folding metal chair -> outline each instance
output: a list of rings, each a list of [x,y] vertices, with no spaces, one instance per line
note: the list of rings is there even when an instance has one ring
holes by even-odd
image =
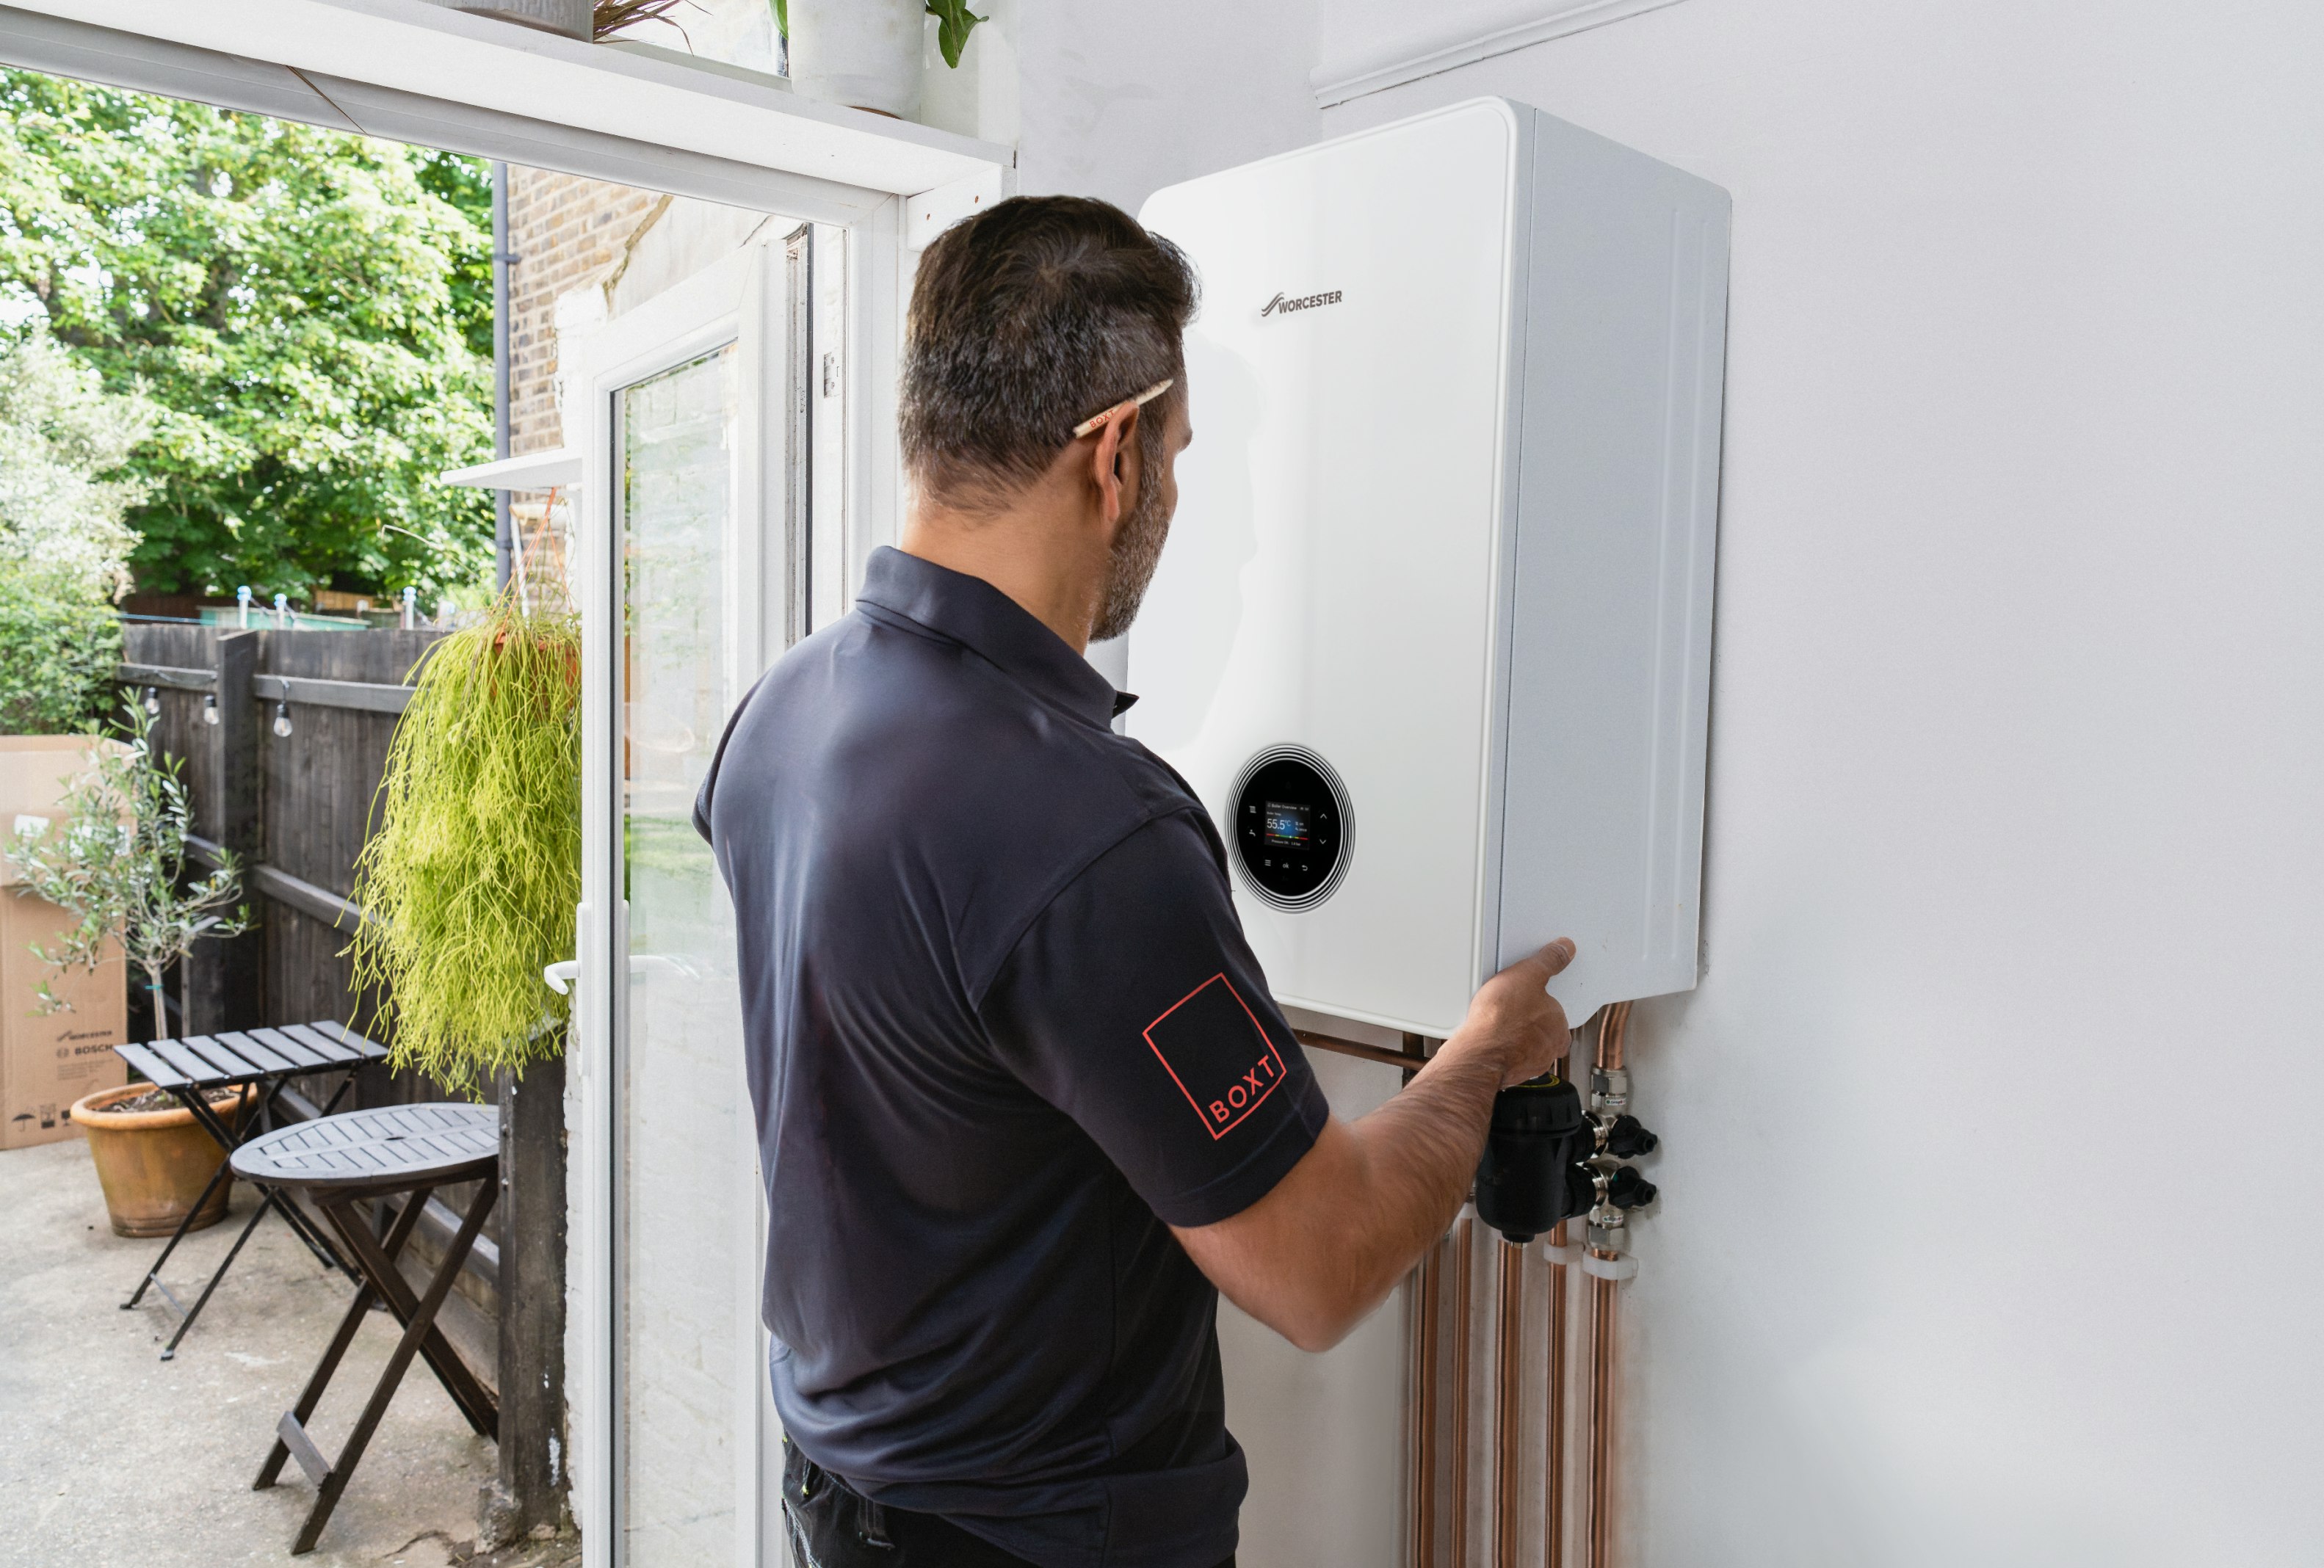
[[[134,1291],[122,1305],[124,1311],[136,1307],[150,1286],[182,1319],[160,1356],[171,1360],[263,1215],[274,1209],[323,1265],[359,1277],[296,1203],[269,1189],[189,1310],[160,1278],[160,1272],[218,1184],[226,1180],[232,1154],[270,1128],[277,1099],[293,1077],[319,1073],[344,1073],[324,1108],[325,1115],[337,1108],[362,1066],[384,1058],[386,1048],[356,1034],[337,1019],[113,1047],[124,1062],[180,1102],[222,1148],[220,1165]],[[212,1093],[257,1085],[257,1102],[231,1128],[208,1102]]]

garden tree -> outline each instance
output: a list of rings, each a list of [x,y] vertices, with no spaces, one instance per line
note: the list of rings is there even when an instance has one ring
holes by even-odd
[[[152,428],[152,410],[142,399],[106,393],[98,374],[54,342],[38,319],[13,336],[0,336],[0,733],[57,733],[76,730],[97,717],[111,697],[112,675],[119,655],[118,623],[107,603],[128,586],[127,556],[137,541],[123,516],[146,492],[143,482],[121,477],[118,471]]]
[[[63,592],[85,598],[115,598],[128,587],[127,557],[137,541],[123,516],[145,495],[148,484],[119,472],[152,429],[153,412],[143,398],[108,394],[96,371],[79,363],[36,320],[13,337],[0,338],[0,558]]]
[[[302,594],[314,584],[380,593],[416,584],[427,596],[488,578],[493,515],[484,493],[434,485],[436,473],[491,457],[490,187],[483,164],[447,154],[26,72],[0,70],[0,309],[44,316],[53,334],[120,392],[140,388],[157,408],[153,431],[129,464],[153,489],[128,520],[143,537],[130,559],[141,590]]]

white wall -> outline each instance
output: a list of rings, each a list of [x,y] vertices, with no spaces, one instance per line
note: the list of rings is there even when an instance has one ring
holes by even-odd
[[[1703,983],[1641,1010],[1635,1056],[1644,1115],[1665,1134],[1664,1211],[1639,1230],[1645,1271],[1628,1296],[1626,1559],[1655,1567],[2311,1563],[2324,1549],[2324,1354],[2314,1323],[2324,1296],[2324,1064],[2313,979],[2324,937],[2324,9],[2304,0],[2204,6],[2155,0],[1692,0],[1329,110],[1333,134],[1483,92],[1514,96],[1720,181],[1736,199]]]
[[[1163,6],[1144,0],[1018,0],[1021,88],[1020,182],[1027,194],[1057,192],[1102,197],[1133,212],[1153,190],[1187,178],[1308,143],[1319,135],[1320,118],[1305,83],[1315,59],[1315,14],[1308,0],[1188,0]]]
[[[1189,0],[1162,7],[1130,0],[1011,0],[1013,30],[1002,36],[1018,61],[1019,188],[1022,193],[1099,196],[1134,214],[1152,191],[1189,178],[1310,143],[1320,137],[1322,119],[1306,84],[1316,56],[1316,15],[1308,0]],[[1119,641],[1093,647],[1091,663],[1118,685],[1125,678],[1126,655]]]

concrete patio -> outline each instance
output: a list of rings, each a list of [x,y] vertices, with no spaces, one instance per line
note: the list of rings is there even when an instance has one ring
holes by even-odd
[[[175,1319],[152,1298],[132,1313],[118,1308],[161,1244],[113,1236],[85,1145],[75,1140],[0,1154],[0,1499],[8,1506],[0,1558],[20,1568],[76,1568],[134,1563],[151,1568],[301,1563],[318,1568],[441,1568],[471,1561],[479,1487],[494,1476],[494,1446],[473,1434],[422,1362],[413,1365],[314,1554],[292,1559],[288,1549],[314,1493],[294,1464],[272,1490],[250,1490],[280,1414],[290,1407],[349,1300],[352,1286],[321,1268],[279,1221],[263,1223],[171,1363],[157,1359]],[[392,1318],[374,1313],[333,1382],[312,1426],[326,1453],[336,1453],[396,1338]],[[189,1301],[237,1234],[256,1194],[238,1185],[227,1222],[189,1238],[171,1259],[166,1280]],[[502,1555],[500,1563],[547,1564],[574,1560],[571,1537]]]

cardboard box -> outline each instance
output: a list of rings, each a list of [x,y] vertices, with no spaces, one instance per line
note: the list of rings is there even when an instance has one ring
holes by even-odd
[[[92,973],[71,967],[60,973],[32,955],[32,947],[54,948],[74,922],[63,909],[25,893],[5,855],[0,855],[0,1150],[55,1141],[78,1135],[67,1114],[71,1102],[90,1093],[126,1083],[126,1068],[111,1048],[127,1038],[125,967],[116,950]],[[59,816],[59,802],[97,747],[118,744],[75,736],[0,737],[0,832],[12,839],[17,816]],[[70,1010],[41,1016],[36,1010],[42,982],[70,1004]]]

